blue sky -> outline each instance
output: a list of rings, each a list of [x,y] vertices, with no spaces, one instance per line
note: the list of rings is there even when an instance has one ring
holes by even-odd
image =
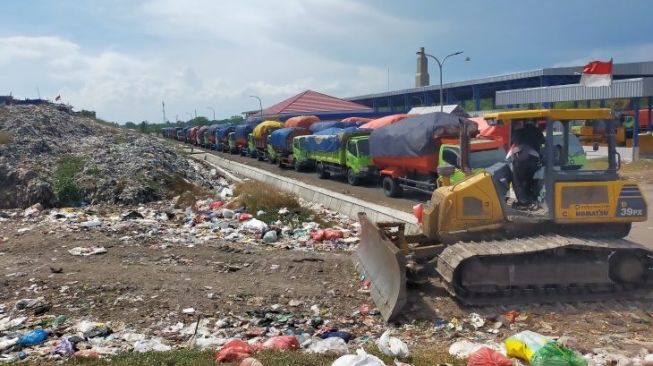
[[[308,88],[341,97],[386,91],[389,68],[391,89],[413,87],[416,52],[423,45],[428,52],[439,56],[462,49],[472,62],[463,62],[464,56],[448,60],[445,69],[445,82],[561,65],[580,65],[590,60],[614,58],[615,62],[653,60],[652,1],[565,0],[540,1],[528,0],[465,1],[415,0],[392,1],[352,0],[248,0],[230,1],[212,0],[82,1],[24,0],[3,3],[0,18],[0,95],[10,92],[19,97],[36,97],[37,86],[45,99],[59,95],[77,108],[96,110],[100,117],[118,122],[147,120],[161,122],[161,100],[165,100],[168,118],[189,119],[189,113],[213,117],[207,106],[215,108],[217,118],[223,118],[258,107],[258,102],[248,96],[259,95],[266,107]],[[437,70],[431,67],[431,81],[437,81]]]

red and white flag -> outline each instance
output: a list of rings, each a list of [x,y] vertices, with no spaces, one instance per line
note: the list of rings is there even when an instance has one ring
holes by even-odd
[[[613,60],[611,59],[607,62],[597,61],[593,61],[588,64],[584,66],[580,80],[580,84],[588,87],[595,87],[610,86],[612,82],[612,70]]]

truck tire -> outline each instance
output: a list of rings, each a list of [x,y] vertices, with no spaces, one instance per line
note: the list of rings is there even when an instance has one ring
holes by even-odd
[[[355,186],[361,185],[360,184],[360,182],[361,180],[352,169],[347,169],[346,178],[347,176],[347,181],[350,185]]]
[[[330,177],[330,173],[327,171],[326,170],[323,163],[317,163],[316,171],[319,179],[327,179]]]
[[[293,160],[293,167],[296,172],[301,172],[302,170],[302,166],[295,160]]]
[[[257,160],[259,161],[263,161],[265,160],[265,156],[262,154],[257,152]]]
[[[399,197],[402,193],[402,189],[399,184],[398,180],[394,179],[393,178],[389,176],[385,176],[383,179],[382,184],[383,190],[385,195],[389,197]]]
[[[277,160],[277,164],[280,169],[282,169],[286,168],[285,164],[283,163],[283,159],[279,158]]]

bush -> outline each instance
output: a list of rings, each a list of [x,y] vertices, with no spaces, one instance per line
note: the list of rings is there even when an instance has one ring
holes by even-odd
[[[77,204],[83,197],[83,193],[77,184],[75,179],[77,174],[82,171],[85,162],[82,157],[72,156],[64,156],[58,162],[55,173],[55,182],[54,186],[55,194],[60,204],[69,205]]]
[[[13,136],[8,132],[4,131],[0,131],[0,145],[5,145],[11,143],[13,140]]]

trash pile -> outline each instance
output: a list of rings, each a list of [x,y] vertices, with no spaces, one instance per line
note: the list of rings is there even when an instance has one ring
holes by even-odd
[[[154,201],[171,196],[169,190],[179,190],[194,186],[211,189],[215,177],[210,174],[210,170],[193,163],[154,137],[147,137],[132,131],[103,125],[91,118],[85,117],[52,104],[0,106],[0,133],[9,137],[0,146],[0,173],[3,188],[0,192],[0,208],[24,208],[36,203],[49,207],[58,205],[84,202],[93,203],[104,202],[134,204]]]
[[[519,320],[525,320],[529,317],[515,310],[509,310],[503,315],[503,319],[493,319],[487,322],[479,314],[471,313],[467,319],[459,320],[455,318],[448,322],[442,321],[436,321],[435,332],[448,337],[456,337],[463,338],[452,343],[449,347],[449,354],[460,359],[467,359],[467,366],[504,366],[521,365],[544,366],[606,366],[617,365],[622,366],[653,365],[653,352],[645,347],[641,348],[636,356],[626,357],[617,349],[597,348],[580,351],[574,349],[576,343],[573,338],[565,336],[546,336],[530,330],[517,331]],[[511,334],[501,341],[501,336],[505,332]],[[554,329],[545,326],[546,330],[550,332]]]

